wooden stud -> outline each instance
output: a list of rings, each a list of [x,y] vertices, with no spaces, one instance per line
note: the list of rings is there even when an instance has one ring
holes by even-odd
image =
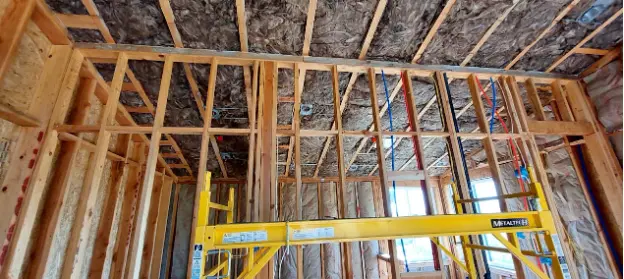
[[[546,116],[540,98],[538,94],[534,83],[532,79],[528,79],[525,83],[525,86],[529,101],[531,102],[533,109],[534,110],[536,119],[542,121],[546,120]]]
[[[147,222],[145,237],[145,242],[140,245],[141,248],[139,252],[142,256],[142,260],[140,263],[140,274],[139,278],[152,278],[151,272],[155,246],[156,228],[160,210],[159,211],[160,200],[164,184],[164,177],[153,180],[153,186],[149,189],[153,198],[149,205],[146,218]],[[142,217],[138,215],[139,219]],[[129,273],[130,276],[133,273]]]
[[[317,6],[317,0],[310,0],[308,5],[308,9],[307,13],[305,30],[304,41],[302,53],[303,56],[308,56],[309,54],[311,41],[313,32],[313,28],[315,19],[315,15]],[[305,76],[305,72],[303,75]]]
[[[83,198],[79,203],[75,223],[77,225],[73,227],[62,270],[62,278],[68,278],[82,274],[82,270],[89,266],[84,262],[87,259],[86,254],[89,245],[88,240],[89,231],[94,221],[93,215],[88,213],[95,211],[96,202],[100,187],[107,151],[111,136],[111,133],[102,128],[97,137],[96,149],[91,160],[85,176],[85,185],[89,185],[92,187],[85,187]],[[128,59],[126,55],[120,54],[116,66],[110,93],[104,106],[102,116],[100,121],[102,125],[112,125],[114,120],[114,116],[117,109],[121,88],[128,64]]]
[[[116,239],[110,239],[111,231],[113,231],[113,220],[116,213],[115,210],[117,206],[119,194],[123,193],[126,182],[126,175],[129,170],[129,165],[122,161],[112,162],[110,179],[109,182],[108,193],[103,203],[102,214],[100,217],[93,250],[91,258],[91,262],[89,270],[89,278],[101,278],[103,270],[105,269],[105,262],[107,258],[111,258],[112,254],[108,255],[108,246],[115,246]],[[131,138],[129,135],[122,135],[117,138],[116,149],[125,157],[130,156]]]
[[[206,171],[208,156],[210,135],[208,132],[208,128],[210,128],[212,119],[212,111],[214,103],[214,96],[218,66],[218,61],[215,59],[211,62],[208,80],[208,89],[206,95],[206,107],[204,111],[204,120],[200,152],[200,157],[197,176],[197,183],[195,191],[194,207],[193,212],[193,218],[190,237],[189,251],[191,251],[194,245],[195,229],[198,221],[197,218],[197,214],[199,203],[200,192],[204,189],[205,185],[204,176]],[[187,263],[187,274],[190,274],[192,265],[192,255],[189,254]]]
[[[56,17],[68,28],[88,29],[92,29],[96,30],[99,28],[98,23],[99,18],[94,16],[88,15],[66,14],[56,14]]]
[[[443,9],[436,19],[435,21],[429,30],[425,38],[418,49],[413,59],[412,58],[412,63],[417,63],[420,59],[424,53],[429,44],[433,39],[441,25],[444,21],[450,12],[456,1],[457,0],[447,0]]]
[[[568,103],[566,93],[563,89],[561,85],[558,81],[554,81],[551,86],[552,90],[553,97],[555,98],[556,104],[563,120],[572,122],[574,121],[574,117]]]
[[[173,208],[171,215],[171,221],[170,230],[167,246],[168,256],[166,257],[165,278],[171,278],[171,266],[173,259],[173,252],[174,246],[173,248],[176,233],[177,219],[177,215],[179,199],[179,192],[182,185],[176,184],[172,187],[175,187],[174,193],[173,204],[172,208]]]
[[[302,184],[301,175],[302,177],[301,168],[301,148],[300,125],[300,105],[294,106],[293,120],[295,132],[294,141],[294,161],[295,169],[296,189],[296,193],[295,197],[296,201],[296,216],[297,220],[302,220]],[[299,87],[299,78],[300,72],[296,64],[295,66],[294,73],[294,91],[295,103],[300,104],[301,100],[301,91]],[[296,265],[297,269],[297,279],[303,279],[304,276],[303,271],[303,250],[301,246],[297,246],[297,261]]]
[[[4,80],[4,75],[11,65],[15,57],[23,34],[27,24],[33,12],[36,0],[27,0],[25,1],[10,1],[3,14],[0,25],[4,27],[0,30],[0,80]]]
[[[76,86],[82,56],[67,46],[52,46],[35,91],[34,101],[27,110],[28,114],[36,114],[45,124],[37,128],[18,128],[16,144],[12,148],[11,157],[7,159],[9,163],[4,178],[3,185],[21,185],[25,187],[7,187],[0,198],[5,210],[0,217],[0,224],[2,228],[0,238],[3,242],[3,248],[0,257],[5,259],[0,263],[2,271],[0,277],[20,277],[20,274],[28,260],[25,249],[33,242],[31,231],[38,223],[36,217],[44,201],[43,193],[46,186],[47,175],[40,178],[34,175],[44,175],[42,169],[40,174],[35,173],[36,165],[31,164],[44,160],[45,156],[37,156],[43,153],[42,148],[46,141],[57,141],[57,139],[51,139],[49,127],[64,120],[69,107],[68,103]],[[14,234],[7,234],[12,226]]]
[[[154,177],[156,170],[157,160],[159,152],[159,144],[162,133],[160,129],[163,125],[167,103],[174,61],[170,58],[166,58],[163,70],[155,117],[150,140],[149,151],[146,164],[146,168],[142,186],[143,190],[143,194],[140,199],[137,214],[138,217],[136,225],[136,233],[133,237],[133,248],[140,249],[145,241],[148,217],[149,206],[152,200],[152,190],[154,183]],[[129,258],[129,278],[138,278],[139,276],[143,254],[138,252],[131,255],[134,256]]]
[[[140,183],[144,172],[142,162],[145,155],[145,143],[135,143],[133,150],[132,159],[140,161],[141,165],[135,166],[128,172],[127,183],[124,192],[124,197],[119,225],[119,229],[117,233],[115,247],[112,259],[112,265],[110,269],[111,277],[116,278],[123,278],[124,274],[127,269],[129,253],[131,247],[132,235],[135,230],[136,211],[138,207],[138,202],[139,198],[142,194]]]
[[[585,48],[581,47],[581,48],[576,49],[575,53],[577,54],[594,55],[603,56],[608,54],[609,52],[609,50],[600,49],[590,48]]]
[[[389,189],[387,175],[385,167],[385,161],[383,157],[383,137],[381,131],[380,115],[377,98],[375,79],[376,78],[374,69],[370,68],[368,72],[368,80],[371,99],[371,105],[373,112],[374,131],[376,135],[377,156],[379,168],[379,172],[381,192],[381,197],[383,202],[384,216],[388,217],[391,216],[389,193]],[[399,275],[400,269],[398,265],[398,261],[395,250],[396,246],[394,240],[389,240],[388,243],[390,258],[393,263],[391,266],[391,272],[392,278],[397,279]]]
[[[57,45],[69,45],[73,43],[69,39],[69,35],[67,30],[46,3],[41,1],[35,1],[35,6],[31,16],[31,19],[52,44]]]
[[[580,78],[584,78],[592,74],[608,64],[617,58],[622,56],[622,47],[620,44],[619,46],[615,48],[610,51],[605,55],[582,72],[579,76]]]
[[[36,117],[19,111],[13,108],[9,105],[3,104],[0,103],[0,118],[8,121],[19,126],[28,127],[38,127],[42,125]]]
[[[590,41],[605,28],[611,23],[621,16],[624,10],[624,9],[620,9],[610,17],[597,28],[588,35],[582,40],[573,48],[569,51],[557,59],[551,66],[547,68],[545,72],[550,72],[557,68],[557,67],[569,57],[577,52],[578,49],[583,47],[586,43]]]
[[[173,180],[172,178],[165,177],[164,183],[162,187],[159,205],[158,217],[156,222],[154,246],[151,259],[151,267],[150,278],[159,278],[162,263],[162,259],[164,248],[167,243],[165,243],[165,234],[167,231],[167,225],[169,210],[169,206],[171,199]],[[172,237],[172,232],[170,232],[170,237]]]
[[[57,170],[54,174],[51,181],[43,208],[48,208],[42,212],[39,224],[39,233],[35,241],[35,247],[40,247],[31,253],[29,266],[24,276],[26,278],[42,278],[44,273],[53,238],[56,233],[57,225],[62,205],[67,198],[68,193],[67,189],[71,176],[71,169],[81,146],[81,142],[71,142],[62,142],[57,163]],[[95,82],[91,79],[83,79],[80,83],[77,96],[75,102],[75,108],[70,117],[69,122],[76,124],[82,124],[86,118],[88,109],[90,106],[89,99],[95,88]]]

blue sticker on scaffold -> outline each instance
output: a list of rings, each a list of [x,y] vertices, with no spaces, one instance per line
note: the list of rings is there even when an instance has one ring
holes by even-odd
[[[192,264],[191,275],[191,279],[200,279],[202,271],[201,269],[202,265],[202,260],[203,246],[202,244],[195,244],[194,247],[193,251]]]

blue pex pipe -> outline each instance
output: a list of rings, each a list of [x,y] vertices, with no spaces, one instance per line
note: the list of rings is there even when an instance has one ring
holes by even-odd
[[[496,94],[497,96],[496,86],[492,78],[490,76],[490,81],[492,89],[493,96],[492,101],[491,116],[489,128],[490,129],[490,133],[493,133],[493,126],[495,121],[496,105]]]
[[[597,213],[598,220],[601,227],[603,227],[603,233],[604,233],[610,253],[611,253],[618,265],[619,271],[621,276],[623,270],[623,265],[622,260],[616,250],[612,239],[609,234],[604,229],[606,226],[606,222],[601,214],[599,210],[596,206],[598,204],[597,199],[591,188],[590,183],[588,172],[585,163],[582,149],[581,145],[576,147],[578,154],[584,182],[585,180],[586,188],[591,200],[591,205]]]
[[[382,77],[384,88],[389,119],[390,129],[391,133],[393,131],[392,110],[391,108],[389,94],[386,80],[384,71],[382,69]],[[395,169],[395,162],[394,141],[394,135],[390,135],[391,143],[391,168],[393,172]],[[396,182],[392,180],[393,194],[393,198],[395,206],[395,213],[397,217],[399,216],[398,211],[398,206],[396,196]],[[400,241],[403,254],[405,262],[404,261],[406,271],[410,272],[407,260],[406,252],[403,239],[401,237]],[[383,142],[378,143],[383,147]],[[377,129],[381,129],[379,126]]]

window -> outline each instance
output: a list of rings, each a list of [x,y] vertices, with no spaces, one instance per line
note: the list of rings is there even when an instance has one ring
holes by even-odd
[[[391,187],[390,190],[392,216],[397,216],[397,209],[398,211],[398,216],[421,216],[426,215],[426,205],[421,187],[417,186],[412,186],[410,187],[396,187],[396,204],[394,201],[395,193]],[[407,257],[407,263],[430,263],[433,267],[433,258],[430,239],[424,236],[423,238],[403,239],[403,245],[401,245],[401,240],[396,239],[396,244],[397,258],[404,261]],[[403,246],[405,249],[405,257],[403,251]]]
[[[476,198],[493,197],[498,195],[495,185],[491,179],[482,179],[484,180],[473,181],[472,185]],[[514,270],[513,260],[511,254],[492,251],[487,251],[487,258],[490,265],[501,268]],[[477,211],[479,213],[496,213],[501,212],[498,200],[480,201],[476,203]],[[489,233],[483,237],[484,245],[488,246],[505,248],[502,244],[491,235]]]

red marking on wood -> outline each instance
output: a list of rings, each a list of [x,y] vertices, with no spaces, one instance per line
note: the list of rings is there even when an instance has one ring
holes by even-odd
[[[35,163],[35,159],[31,159],[29,162],[28,167],[30,169],[32,169],[34,167]]]
[[[4,262],[8,251],[8,244],[4,244],[6,245],[3,245],[2,250],[0,254],[0,264],[1,266]]]
[[[33,151],[33,154],[36,154],[34,155],[38,154],[38,150],[36,147]]]
[[[29,181],[29,177],[26,177],[23,183],[22,188],[23,193],[25,193],[28,187]]]
[[[21,210],[21,206],[23,202],[23,196],[19,196],[17,200],[17,203],[14,210],[14,214],[18,217]]]
[[[41,142],[43,138],[44,134],[43,131],[40,131],[37,138],[37,141]]]

